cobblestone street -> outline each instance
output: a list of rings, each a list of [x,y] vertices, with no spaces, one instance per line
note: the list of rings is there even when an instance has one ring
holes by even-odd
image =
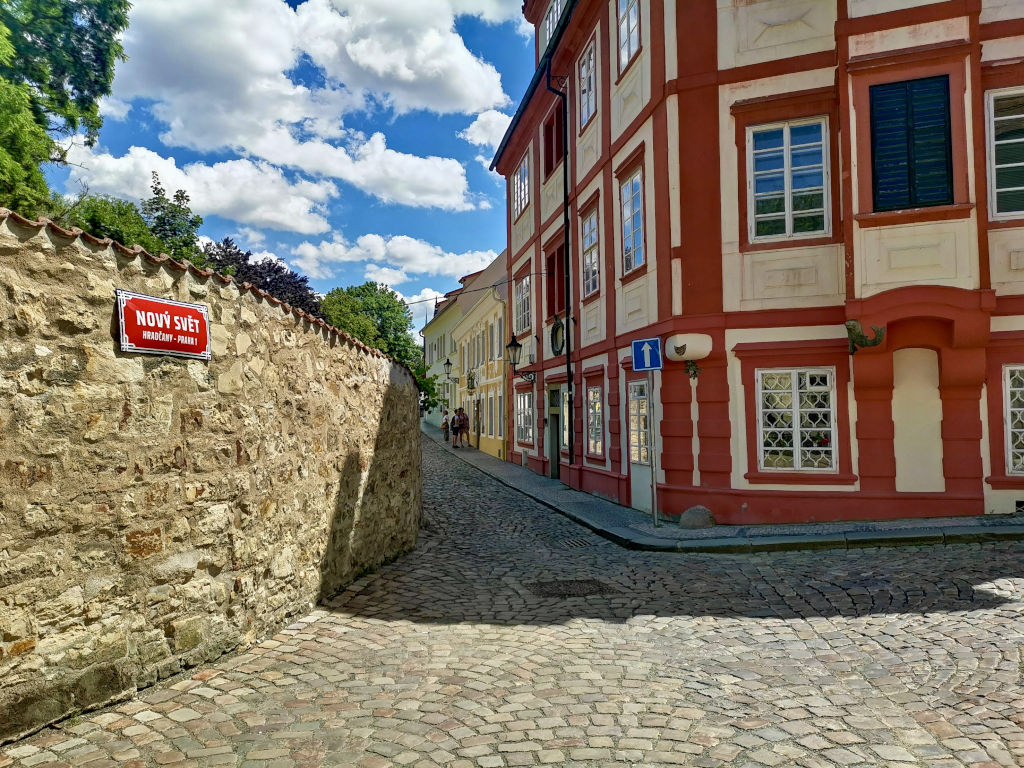
[[[1014,543],[917,548],[811,551],[737,556],[642,553],[623,550],[480,473],[431,441],[424,441],[425,528],[417,551],[354,584],[340,597],[258,646],[102,712],[90,713],[0,749],[0,767],[237,765],[254,768],[328,765],[489,767],[550,764],[576,766],[976,766],[1024,766],[1024,612],[1024,544]]]

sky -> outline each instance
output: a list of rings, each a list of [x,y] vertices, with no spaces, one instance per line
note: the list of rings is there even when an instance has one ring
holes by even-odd
[[[217,241],[229,237],[261,258],[280,258],[322,292],[371,280],[387,284],[409,302],[419,329],[432,302],[417,303],[458,287],[458,277],[483,268],[506,247],[505,181],[487,168],[533,72],[533,33],[521,16],[520,0],[135,0],[123,41],[128,60],[117,67],[111,96],[101,104],[105,122],[94,147],[75,142],[67,166],[49,174],[53,187],[72,195],[84,190],[138,201],[150,196],[151,172],[157,171],[169,196],[180,187],[190,195],[192,210],[205,218],[199,234]]]

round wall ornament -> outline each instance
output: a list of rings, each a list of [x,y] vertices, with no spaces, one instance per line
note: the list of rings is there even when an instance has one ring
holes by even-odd
[[[551,328],[550,335],[551,348],[554,354],[560,354],[564,351],[565,345],[565,327],[561,318],[556,318]]]

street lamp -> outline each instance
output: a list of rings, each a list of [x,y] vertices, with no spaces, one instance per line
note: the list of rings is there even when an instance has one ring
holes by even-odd
[[[522,345],[513,335],[506,347],[509,361],[512,367],[512,371],[513,377],[517,376],[533,384],[536,380],[536,372],[517,372],[516,369],[521,359],[522,349]]]
[[[443,368],[445,373],[446,379],[455,383],[459,383],[459,378],[457,377],[454,378],[450,375],[453,365],[449,358],[447,358],[443,365]]]

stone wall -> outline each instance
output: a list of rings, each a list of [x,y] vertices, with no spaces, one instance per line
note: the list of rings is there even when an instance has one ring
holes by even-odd
[[[62,717],[130,694],[137,688],[254,641],[363,572],[415,546],[421,502],[417,388],[405,367],[246,286],[174,262],[20,219],[0,208],[0,742]],[[210,305],[213,361],[122,354],[116,341],[115,288]]]

